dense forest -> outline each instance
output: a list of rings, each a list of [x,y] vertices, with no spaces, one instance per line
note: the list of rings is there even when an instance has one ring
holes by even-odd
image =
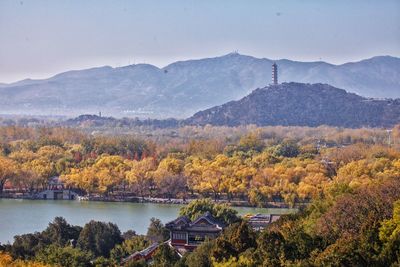
[[[14,191],[33,192],[45,187],[51,177],[59,175],[64,182],[86,194],[104,196],[120,194],[132,194],[138,197],[149,196],[169,198],[199,198],[180,210],[182,214],[194,217],[207,209],[229,225],[217,239],[205,242],[193,252],[178,258],[168,246],[161,245],[154,259],[154,266],[397,266],[400,262],[400,150],[400,127],[396,126],[390,131],[379,129],[346,129],[326,127],[311,128],[303,127],[188,127],[161,130],[148,136],[142,134],[110,135],[69,128],[35,128],[10,126],[0,128],[0,187],[4,195]],[[43,232],[16,236],[12,244],[0,246],[0,264],[7,266],[117,266],[122,258],[157,241],[167,240],[166,230],[160,221],[152,219],[147,235],[137,235],[131,231],[122,234],[116,225],[92,221],[82,227],[70,225],[63,218],[56,218]],[[291,206],[298,202],[309,203],[300,207],[298,213],[284,216],[261,232],[254,232],[244,218],[240,218],[229,206],[230,201],[243,201],[255,206],[264,206],[271,202],[282,201]],[[127,266],[146,266],[146,262],[130,262]],[[226,204],[217,204],[212,200],[223,200]],[[76,240],[76,244],[67,243],[72,239]]]
[[[323,127],[319,128],[281,127],[259,128],[252,127],[242,128],[187,127],[176,130],[175,136],[151,138],[145,139],[129,135],[114,136],[96,135],[89,135],[77,130],[68,128],[32,128],[2,127],[0,131],[1,142],[0,171],[0,193],[5,188],[23,192],[34,192],[46,187],[50,178],[59,175],[66,184],[88,195],[107,196],[130,194],[138,197],[187,198],[211,197],[217,200],[230,200],[246,201],[253,205],[264,206],[267,202],[282,201],[292,206],[297,202],[307,202],[324,194],[324,188],[332,183],[343,182],[353,187],[374,181],[378,178],[398,176],[399,153],[396,148],[400,127],[395,127],[389,136],[385,130],[369,129],[354,130]]]

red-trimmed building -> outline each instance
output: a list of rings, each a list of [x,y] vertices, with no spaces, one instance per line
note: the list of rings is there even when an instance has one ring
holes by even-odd
[[[221,233],[225,226],[225,225],[217,220],[207,211],[205,214],[199,217],[195,220],[191,221],[188,217],[184,216],[177,218],[177,219],[166,224],[166,228],[170,230],[170,244],[179,251],[192,251],[199,245],[207,239],[214,239]]]

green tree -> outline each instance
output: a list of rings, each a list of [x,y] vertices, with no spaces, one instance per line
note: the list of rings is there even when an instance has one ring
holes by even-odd
[[[227,239],[223,238],[217,238],[214,243],[214,247],[212,251],[212,258],[216,259],[217,261],[221,261],[225,259],[227,259],[234,255],[237,255],[237,253],[233,245]]]
[[[261,235],[257,240],[257,252],[259,259],[263,264],[263,266],[281,266],[280,261],[281,256],[282,258],[285,243],[284,238],[279,232],[268,231],[264,231]]]
[[[96,258],[92,263],[92,266],[97,267],[107,267],[112,266],[112,264],[110,260],[111,259],[108,259],[104,257],[100,257]]]
[[[254,231],[248,224],[246,221],[242,221],[242,222],[234,224],[226,229],[221,237],[222,238],[226,237],[232,245],[237,253],[238,254],[239,254],[245,251],[250,248],[252,248],[256,246],[256,235]]]
[[[236,222],[241,221],[237,214],[237,211],[231,208],[225,204],[218,204],[214,203],[211,199],[199,199],[191,202],[185,206],[180,209],[180,216],[186,216],[192,220],[193,220],[207,212],[209,212],[218,220],[228,225]]]
[[[68,244],[68,242],[73,241],[77,241],[79,237],[80,232],[83,228],[78,226],[73,226],[67,223],[65,219],[61,217],[56,217],[52,223],[49,223],[48,227],[42,232],[42,236],[52,244],[55,244],[59,246],[64,246]]]
[[[36,232],[37,233],[31,234],[18,235],[14,236],[14,241],[11,247],[11,253],[13,257],[14,258],[31,259],[35,256],[36,252],[43,248],[47,245],[45,241],[42,237],[40,233]]]
[[[157,249],[153,257],[153,266],[158,267],[170,267],[174,265],[179,259],[179,257],[173,249],[171,249],[169,245],[165,244],[161,244]]]
[[[217,261],[221,261],[225,259],[236,256],[244,252],[248,249],[256,247],[256,238],[255,233],[248,224],[247,222],[243,221],[242,222],[234,224],[225,229],[222,235],[217,238],[212,253],[213,256]]]
[[[192,252],[192,253],[188,254],[186,258],[184,258],[185,264],[189,267],[208,267],[212,266],[212,262],[211,258],[212,252],[214,248],[214,241],[205,241]]]
[[[150,224],[148,228],[147,233],[146,235],[149,240],[153,242],[161,242],[165,241],[169,239],[169,232],[164,226],[160,220],[153,217],[153,218],[150,219]]]
[[[140,251],[144,249],[150,245],[150,242],[146,237],[142,236],[135,236],[131,238],[126,240],[121,244],[116,245],[111,251],[110,253],[110,257],[115,264],[119,264],[124,258],[137,251]]]
[[[115,245],[120,244],[123,242],[122,236],[120,231],[116,225],[112,223],[97,222],[92,220],[84,226],[79,236],[77,243],[77,247],[85,251],[92,252],[94,256],[98,257],[99,256],[109,257],[111,249],[115,247]]]
[[[133,261],[135,260],[130,261],[124,265],[127,267],[144,267],[148,266],[148,265],[144,259],[140,259],[142,260]]]
[[[296,157],[298,156],[300,152],[300,148],[299,147],[295,141],[285,141],[275,147],[275,155],[279,156],[288,157]]]
[[[50,245],[44,249],[39,251],[36,257],[37,260],[42,262],[56,266],[82,267],[92,266],[91,263],[92,256],[90,253],[82,251],[76,248],[73,248],[68,246],[64,247],[60,247],[56,245]]]

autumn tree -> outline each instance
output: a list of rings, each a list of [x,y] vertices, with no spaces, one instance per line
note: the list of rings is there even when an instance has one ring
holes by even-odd
[[[154,173],[155,181],[159,192],[169,199],[174,196],[180,195],[184,198],[186,194],[186,177],[183,173],[184,168],[184,164],[183,160],[171,157],[167,157],[160,162],[157,169]]]
[[[6,182],[14,178],[18,175],[18,167],[15,161],[14,161],[9,158],[2,156],[0,156],[0,196],[3,192],[3,189]]]
[[[74,168],[72,168],[69,174],[63,175],[60,177],[63,182],[67,185],[77,188],[79,188],[87,192],[89,196],[93,193],[98,191],[101,192],[99,188],[99,182],[97,176],[97,171],[94,167],[90,166],[82,169]]]
[[[393,212],[392,218],[384,220],[379,230],[379,238],[382,243],[383,241],[383,248],[380,256],[382,263],[386,265],[390,265],[390,263],[400,263],[400,253],[399,255],[400,247],[400,202],[399,200],[394,203]]]
[[[152,158],[146,158],[140,161],[133,161],[129,162],[130,168],[125,174],[128,182],[133,191],[143,198],[147,192],[151,192],[151,187],[153,184],[153,173],[156,168],[156,164]]]
[[[129,167],[126,161],[122,157],[118,156],[111,156],[105,155],[100,157],[93,166],[94,169],[96,169],[99,186],[99,192],[107,193],[113,190],[113,188],[125,182],[125,174]]]

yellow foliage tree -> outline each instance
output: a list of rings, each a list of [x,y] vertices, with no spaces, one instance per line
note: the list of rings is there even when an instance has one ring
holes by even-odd
[[[130,169],[125,173],[127,181],[132,189],[143,198],[147,192],[151,192],[151,188],[153,184],[153,173],[156,168],[153,158],[146,158],[141,161],[132,161],[128,164],[130,164]]]
[[[3,189],[6,182],[11,179],[15,178],[18,174],[18,170],[16,162],[11,159],[6,157],[0,156],[0,195],[3,193]]]
[[[169,199],[174,196],[179,196],[185,199],[186,193],[186,189],[187,185],[186,181],[186,177],[184,174],[184,162],[183,160],[171,157],[167,157],[160,162],[157,169],[154,174],[155,181],[159,192]]]

